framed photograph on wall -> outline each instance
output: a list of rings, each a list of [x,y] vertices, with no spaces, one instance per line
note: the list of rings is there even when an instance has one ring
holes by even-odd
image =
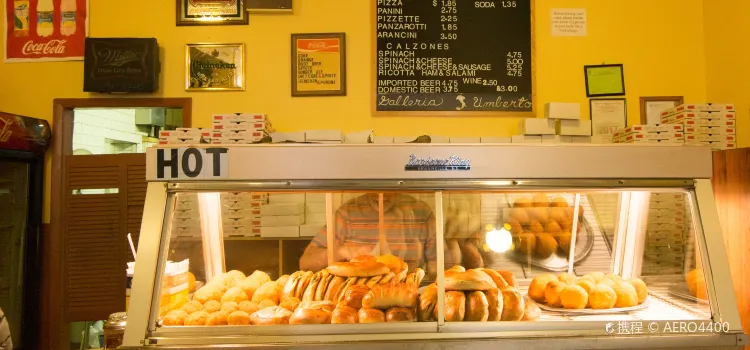
[[[187,44],[186,49],[186,70],[185,87],[187,91],[236,91],[245,90],[244,59],[244,43],[233,43],[231,44]]]
[[[293,13],[293,0],[247,0],[247,10],[251,13]]]
[[[183,26],[208,25],[245,25],[249,23],[249,18],[246,9],[245,0],[224,0],[220,1],[212,0],[176,0],[177,11],[176,26]]]
[[[592,133],[592,143],[613,143],[612,137],[615,132],[627,126],[627,110],[626,99],[623,98],[619,99],[590,99],[590,110]]]
[[[619,96],[625,95],[624,70],[622,64],[609,64],[605,65],[588,65],[584,67],[586,90],[587,97],[596,97]]]
[[[651,97],[640,97],[640,120],[641,124],[648,125],[661,124],[661,111],[678,106],[684,103],[684,98],[681,96],[653,96]]]
[[[296,97],[311,96],[345,96],[347,92],[346,65],[346,38],[345,33],[318,33],[316,34],[292,34],[291,39],[292,51],[291,58],[292,96]]]

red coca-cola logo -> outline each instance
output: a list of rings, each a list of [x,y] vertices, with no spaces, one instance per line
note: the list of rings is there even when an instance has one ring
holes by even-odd
[[[327,46],[325,41],[312,41],[308,42],[308,49],[323,49]]]
[[[32,39],[23,45],[22,54],[27,56],[36,55],[63,54],[65,53],[67,40],[51,40],[45,43],[35,43]]]

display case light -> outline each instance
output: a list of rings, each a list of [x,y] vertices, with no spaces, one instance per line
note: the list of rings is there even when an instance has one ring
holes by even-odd
[[[487,245],[491,251],[498,253],[502,253],[507,251],[511,248],[512,244],[512,237],[510,231],[506,227],[502,227],[498,229],[494,228],[486,233],[486,241]]]
[[[223,273],[225,269],[223,242],[223,236],[220,194],[217,192],[203,192],[198,194],[198,198],[203,248],[203,256],[205,267],[206,281],[211,281],[214,277]]]

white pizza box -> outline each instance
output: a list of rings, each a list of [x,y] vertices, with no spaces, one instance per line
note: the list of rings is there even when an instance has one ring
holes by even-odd
[[[185,145],[194,144],[198,144],[202,143],[200,139],[195,140],[191,139],[173,139],[171,140],[159,140],[158,143],[160,145],[176,145],[181,144]]]
[[[177,128],[174,130],[163,130],[159,131],[158,138],[184,138],[198,136],[198,137],[202,136],[205,129],[201,128]]]
[[[624,143],[630,143],[631,141],[648,140],[681,141],[685,140],[685,135],[681,132],[634,132],[632,133],[616,136],[617,141]]]
[[[691,143],[694,141],[707,141],[728,142],[736,142],[736,136],[733,134],[691,134],[685,136],[686,142]]]
[[[275,132],[270,134],[273,143],[290,142],[306,142],[306,136],[305,132]]]
[[[697,145],[710,146],[714,150],[720,150],[733,149],[737,148],[736,142],[724,141],[692,141],[686,144],[691,145]]]
[[[214,114],[212,117],[212,123],[217,123],[215,124],[230,122],[262,122],[270,124],[270,120],[266,114],[262,113],[230,113],[226,114]]]
[[[174,212],[174,218],[187,219],[191,218],[196,217],[199,215],[199,210],[197,206],[193,208],[189,208],[177,209]]]
[[[211,140],[211,144],[220,145],[225,144],[229,145],[230,144],[251,144],[260,142],[264,138],[252,138],[248,139],[242,138],[235,139],[235,138],[230,139],[228,138],[214,138]]]
[[[542,140],[542,143],[572,143],[572,139],[571,141],[572,136],[550,135],[543,135],[541,136]]]
[[[294,226],[287,226],[265,227],[261,227],[260,230],[261,233],[260,236],[266,238],[288,238],[299,237],[300,235],[299,224]]]
[[[399,144],[408,143],[415,141],[417,138],[417,136],[397,136],[393,137],[393,143]]]
[[[736,111],[734,104],[726,104],[706,103],[701,104],[684,104],[662,111],[661,115],[662,117],[675,114],[682,112],[732,112]]]
[[[525,135],[513,135],[511,138],[511,142],[515,144],[516,143],[542,143],[542,139],[541,136]]]
[[[711,120],[732,121],[736,120],[736,112],[683,112],[677,114],[661,117],[662,123],[672,124],[681,123],[687,123],[684,121],[688,120],[703,119]]]
[[[685,128],[685,134],[702,134],[725,135],[736,135],[736,129],[734,126],[730,127],[721,127],[709,126],[691,125]]]
[[[261,213],[260,208],[246,208],[236,209],[222,208],[222,218],[233,218],[256,217],[260,217]]]
[[[683,125],[679,124],[656,124],[654,125],[633,125],[622,129],[617,133],[626,134],[632,133],[655,132],[683,132],[684,130]]]
[[[222,139],[220,138],[229,139],[261,139],[268,135],[265,131],[251,130],[226,130],[216,129],[212,132],[211,137],[213,139]]]
[[[591,136],[591,120],[558,120],[556,128],[557,130],[557,134],[567,136]]]
[[[260,208],[260,206],[265,204],[268,202],[242,200],[236,201],[222,200],[220,204],[223,207],[227,209],[245,209]]]
[[[305,216],[305,222],[309,224],[316,223],[325,223],[327,222],[327,218],[325,213],[306,213]]]
[[[326,201],[326,193],[305,193],[305,203],[325,203]]]
[[[734,128],[736,125],[736,120],[726,119],[715,119],[698,118],[694,119],[685,119],[674,123],[679,123],[684,124],[686,128],[697,126],[717,127],[721,127]]]
[[[222,198],[241,199],[264,200],[269,198],[269,193],[263,192],[254,192],[243,191],[239,192],[221,192],[220,197]]]
[[[299,215],[270,216],[262,216],[260,223],[262,227],[267,227],[290,226],[297,226],[301,225],[305,223],[305,217],[304,213]]]
[[[394,137],[390,136],[376,136],[378,135],[374,136],[373,143],[378,144],[393,144],[394,142]]]
[[[326,212],[326,205],[327,204],[323,203],[305,202],[305,213],[308,214],[325,214]]]
[[[550,119],[536,118],[525,118],[519,121],[519,133],[526,135],[555,135],[555,120]]]
[[[230,218],[222,217],[222,225],[227,226],[259,226],[261,223],[261,219],[260,215],[255,217],[250,217]]]
[[[452,143],[451,138],[445,136],[437,135],[429,135],[431,144],[432,143]]]
[[[198,204],[197,200],[193,201],[194,200],[190,200],[186,201],[177,201],[175,205],[175,210],[184,210],[193,209],[197,211],[198,209]]]
[[[248,227],[242,226],[222,226],[224,236],[234,236],[255,237],[260,236],[261,228],[253,226]]]
[[[570,136],[571,143],[579,144],[584,143],[588,144],[591,143],[592,143],[592,137],[590,136]]]
[[[239,122],[231,122],[233,123],[213,124],[213,131],[220,130],[239,130],[243,131],[247,130],[252,131],[264,131],[268,133],[277,132],[274,128],[267,125],[261,123]]]
[[[265,204],[260,207],[262,217],[263,216],[273,216],[296,215],[305,214],[305,203],[276,203],[274,204]]]
[[[314,237],[322,230],[324,226],[320,224],[307,224],[299,226],[299,236],[302,237]]]
[[[303,132],[305,132],[307,141],[340,141],[343,139],[341,130],[307,130]]]
[[[491,136],[483,137],[485,136],[481,137],[480,138],[480,143],[490,143],[501,144],[512,143],[512,138],[510,137],[503,137]]]
[[[580,103],[549,102],[545,104],[545,117],[549,119],[562,119],[579,120],[581,115],[580,108]]]
[[[480,143],[481,140],[480,137],[450,137],[449,142],[449,143],[453,143],[468,144]]]
[[[271,193],[269,196],[269,203],[305,203],[305,193]]]
[[[637,143],[641,144],[642,143],[646,143],[654,145],[663,144],[667,145],[680,144],[685,144],[684,138],[674,138],[672,139],[631,139],[619,141],[619,139],[617,143],[623,143],[628,144]]]
[[[344,134],[344,138],[343,143],[348,144],[366,144],[371,142],[373,134],[373,130],[366,130],[364,131],[356,132],[352,132]]]

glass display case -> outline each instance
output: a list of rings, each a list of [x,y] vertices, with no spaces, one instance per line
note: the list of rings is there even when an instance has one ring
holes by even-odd
[[[219,147],[198,145],[178,148],[151,148],[147,153],[149,186],[124,339],[125,348],[204,346],[314,345],[379,348],[385,340],[391,345],[437,347],[542,345],[546,348],[567,348],[736,347],[745,344],[711,190],[711,150],[700,147],[609,145],[278,145]]]

